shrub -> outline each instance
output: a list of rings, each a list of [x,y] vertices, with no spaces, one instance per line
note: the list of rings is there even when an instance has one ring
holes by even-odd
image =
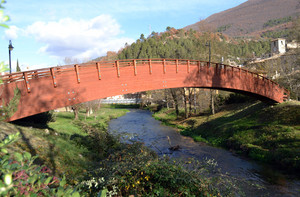
[[[110,195],[127,196],[133,195],[138,196],[211,196],[209,195],[217,196],[226,195],[230,196],[235,194],[238,190],[233,185],[230,179],[220,174],[216,168],[217,163],[212,160],[205,160],[202,162],[197,162],[192,160],[186,161],[171,160],[168,157],[160,158],[153,152],[140,143],[123,144],[124,147],[110,155],[107,160],[100,162],[100,167],[88,173],[85,179],[81,184],[81,189],[93,196],[99,196],[100,192]],[[216,176],[212,177],[213,173]],[[210,176],[207,175],[209,171]]]
[[[1,176],[0,185],[0,196],[42,196],[67,196],[76,197],[80,196],[78,191],[69,186],[67,186],[65,178],[61,179],[50,175],[51,171],[45,166],[41,166],[33,164],[36,157],[32,157],[30,153],[26,152],[22,154],[16,152],[14,153],[9,153],[5,147],[17,140],[19,137],[19,133],[18,133],[7,136],[0,144],[1,155],[0,164],[0,178]]]

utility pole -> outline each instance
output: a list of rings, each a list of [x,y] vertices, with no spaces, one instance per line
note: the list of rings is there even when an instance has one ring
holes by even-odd
[[[209,68],[211,65],[211,41],[207,42],[205,46],[208,46],[209,48]]]
[[[210,91],[211,95],[211,113],[214,114],[215,114],[214,103],[214,90],[211,89]],[[211,41],[210,41],[208,42],[207,42],[205,46],[209,47],[209,68],[211,65]]]

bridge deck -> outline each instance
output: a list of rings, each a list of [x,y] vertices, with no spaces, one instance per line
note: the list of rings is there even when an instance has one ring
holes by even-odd
[[[182,87],[192,87],[220,89],[252,95],[259,99],[281,103],[288,97],[289,92],[275,82],[259,74],[237,67],[222,64],[214,63],[209,64],[208,62],[193,60],[165,59],[139,59],[135,60],[124,60],[110,61],[92,62],[76,65],[69,65],[8,74],[1,76],[3,81],[0,87],[0,99],[2,103],[7,104],[9,100],[13,98],[14,90],[17,86],[20,89],[21,95],[19,102],[18,109],[14,115],[6,120],[10,121],[62,107],[116,95],[152,90]]]

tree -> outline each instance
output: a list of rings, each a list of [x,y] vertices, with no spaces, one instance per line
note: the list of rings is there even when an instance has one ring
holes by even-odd
[[[18,60],[17,59],[17,63],[16,72],[21,72],[21,71]]]
[[[71,108],[74,114],[74,120],[78,120],[79,118],[79,109],[83,106],[80,104],[74,104],[76,105],[72,105]]]
[[[176,115],[178,119],[179,113],[179,105],[178,98],[177,94],[178,90],[177,88],[173,88],[175,89],[170,89],[170,92],[174,102],[176,114]]]
[[[21,94],[20,89],[16,88],[15,87],[14,94],[13,98],[9,101],[8,102],[3,100],[2,106],[0,109],[0,115],[1,113],[0,119],[1,121],[6,119],[10,117],[16,112],[18,108],[18,104],[20,99]]]
[[[145,38],[144,34],[141,34],[140,36],[140,40],[143,41],[145,40]]]
[[[297,40],[295,41],[300,42],[300,17],[298,17],[293,23],[293,27],[291,31],[291,40]]]
[[[192,115],[192,107],[193,95],[192,91],[193,93],[193,89],[191,88],[187,88],[188,96],[189,110],[188,116],[191,117]]]
[[[214,90],[210,90],[211,98],[210,109],[211,107],[211,112],[214,116],[215,112],[215,91]]]
[[[7,2],[5,0],[1,0],[0,7],[0,26],[5,28],[9,28],[9,26],[4,23],[8,21],[10,20],[9,16],[4,14],[4,9],[3,4]]]
[[[173,27],[168,26],[166,29],[166,31],[170,31]]]
[[[180,93],[183,99],[184,106],[185,112],[185,118],[187,119],[189,117],[188,108],[188,98],[186,94],[186,90],[187,89],[183,88],[178,89],[180,90]]]

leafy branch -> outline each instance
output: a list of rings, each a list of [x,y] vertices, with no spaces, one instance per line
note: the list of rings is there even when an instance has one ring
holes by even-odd
[[[10,17],[9,16],[4,14],[4,10],[2,9],[4,9],[3,4],[7,2],[5,0],[1,0],[0,7],[0,26],[5,28],[9,28],[9,26],[4,23],[10,20]]]

